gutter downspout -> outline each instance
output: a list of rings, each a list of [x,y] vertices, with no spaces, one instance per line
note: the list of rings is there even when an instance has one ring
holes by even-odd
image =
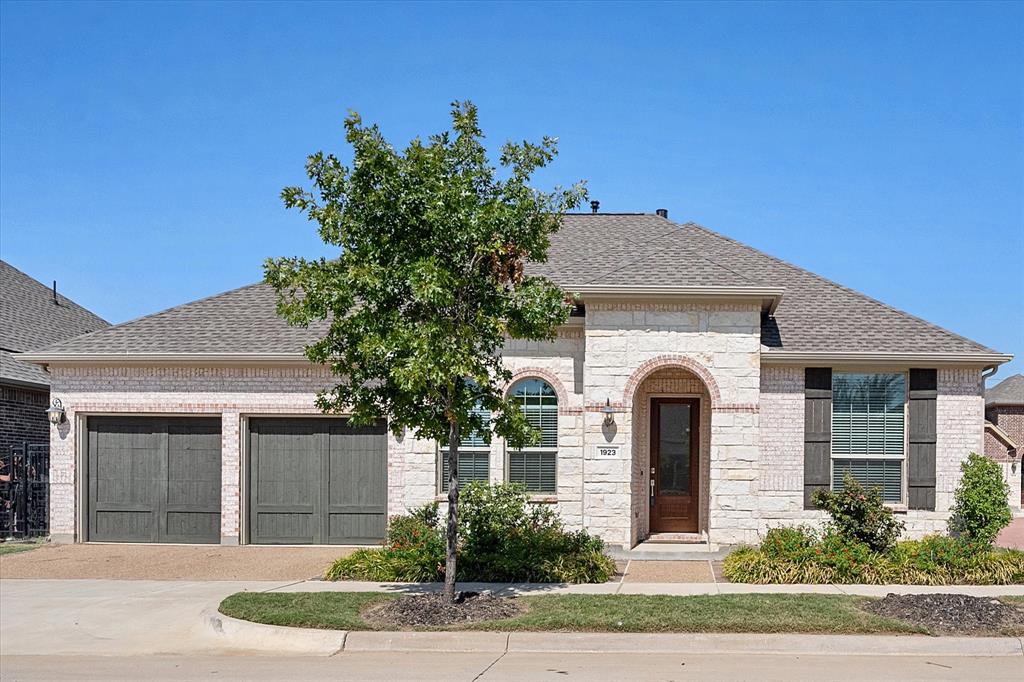
[[[995,375],[998,371],[999,365],[989,365],[983,369],[982,376],[983,380],[991,377]]]

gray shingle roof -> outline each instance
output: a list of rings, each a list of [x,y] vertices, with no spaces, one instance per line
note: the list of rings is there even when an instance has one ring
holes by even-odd
[[[989,389],[986,389],[985,398],[986,405],[1024,405],[1024,374],[1017,373],[1006,378],[998,384]]]
[[[621,286],[649,285],[782,288],[785,294],[774,316],[766,319],[761,332],[766,352],[780,351],[844,353],[851,352],[992,354],[993,350],[690,222],[682,225],[650,214],[582,214],[566,216],[562,230],[553,236],[547,262],[529,264],[530,273],[545,275],[568,290],[588,285]],[[281,354],[298,353],[303,345],[323,334],[325,324],[305,329],[286,326],[275,314],[275,294],[268,285],[255,284],[87,335],[45,349],[49,353],[93,354],[98,353],[250,353]]]
[[[55,304],[52,289],[0,259],[0,352],[0,378],[25,383],[48,385],[48,375],[39,367],[16,358],[11,353],[37,350],[55,343],[108,326],[107,322],[59,293]]]

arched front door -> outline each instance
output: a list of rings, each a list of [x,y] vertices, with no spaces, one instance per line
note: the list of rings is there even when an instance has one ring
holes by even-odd
[[[699,398],[651,398],[650,451],[650,528],[650,532],[697,532],[699,503],[699,427],[700,421]]]

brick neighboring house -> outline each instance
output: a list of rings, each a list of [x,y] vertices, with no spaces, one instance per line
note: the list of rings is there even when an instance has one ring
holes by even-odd
[[[6,460],[12,446],[27,442],[33,444],[48,443],[51,437],[45,411],[49,405],[50,379],[48,372],[40,367],[17,358],[13,354],[37,349],[109,326],[104,320],[5,262],[0,260],[0,459]]]
[[[1014,374],[985,392],[985,454],[1003,465],[1009,482],[1013,485],[1021,486],[1024,475],[1021,458],[1024,453],[1024,374]],[[1021,501],[1024,506],[1024,491],[1021,492]]]
[[[516,452],[499,440],[468,438],[459,452],[462,479],[523,482],[539,503],[553,504],[570,527],[586,527],[623,553],[648,539],[726,544],[757,541],[769,527],[822,521],[809,501],[813,491],[841,485],[845,471],[883,489],[884,497],[905,518],[909,536],[944,530],[961,460],[984,447],[984,373],[1012,358],[692,223],[677,224],[660,211],[653,214],[571,214],[553,239],[547,263],[528,265],[580,297],[580,308],[550,343],[508,341],[502,357],[515,376],[507,388],[542,432],[541,445]],[[27,358],[50,369],[54,394],[64,400],[68,420],[51,430],[51,529],[55,540],[317,544],[378,542],[390,517],[443,496],[444,464],[436,443],[320,415],[313,402],[317,391],[333,384],[329,371],[304,359],[302,347],[325,332],[325,325],[290,328],[276,316],[274,290],[258,283],[51,346]]]

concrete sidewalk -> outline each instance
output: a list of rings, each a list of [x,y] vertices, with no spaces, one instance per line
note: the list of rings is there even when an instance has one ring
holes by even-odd
[[[239,647],[216,638],[210,629],[208,617],[226,595],[241,591],[385,591],[397,593],[413,593],[441,589],[439,584],[397,584],[308,581],[221,581],[201,582],[102,580],[0,580],[0,653],[4,655],[134,655],[229,652]],[[491,589],[516,594],[572,593],[583,594],[720,594],[750,592],[852,594],[883,595],[889,592],[959,592],[981,596],[1024,595],[1024,586],[946,587],[892,586],[766,586],[697,583],[691,584],[612,583],[576,586],[467,584],[459,584],[464,589]],[[938,641],[933,638],[901,637],[899,641]],[[261,653],[275,651],[276,646],[257,645]],[[318,632],[321,637],[338,637],[344,634]],[[559,634],[551,641],[566,642],[566,636]],[[328,639],[328,647],[341,648]]]
[[[636,583],[621,580],[607,583],[574,585],[529,583],[458,583],[459,589],[467,591],[491,591],[501,595],[571,594],[605,594],[675,595],[679,596],[760,593],[857,595],[862,596],[883,597],[889,593],[906,594],[951,593],[982,597],[997,596],[1024,596],[1024,585],[947,586],[892,585],[764,585],[698,582],[692,583]],[[316,580],[298,582],[272,588],[266,591],[301,592],[312,591],[419,593],[437,592],[443,589],[443,583],[384,583],[360,581],[343,581],[333,582]]]

